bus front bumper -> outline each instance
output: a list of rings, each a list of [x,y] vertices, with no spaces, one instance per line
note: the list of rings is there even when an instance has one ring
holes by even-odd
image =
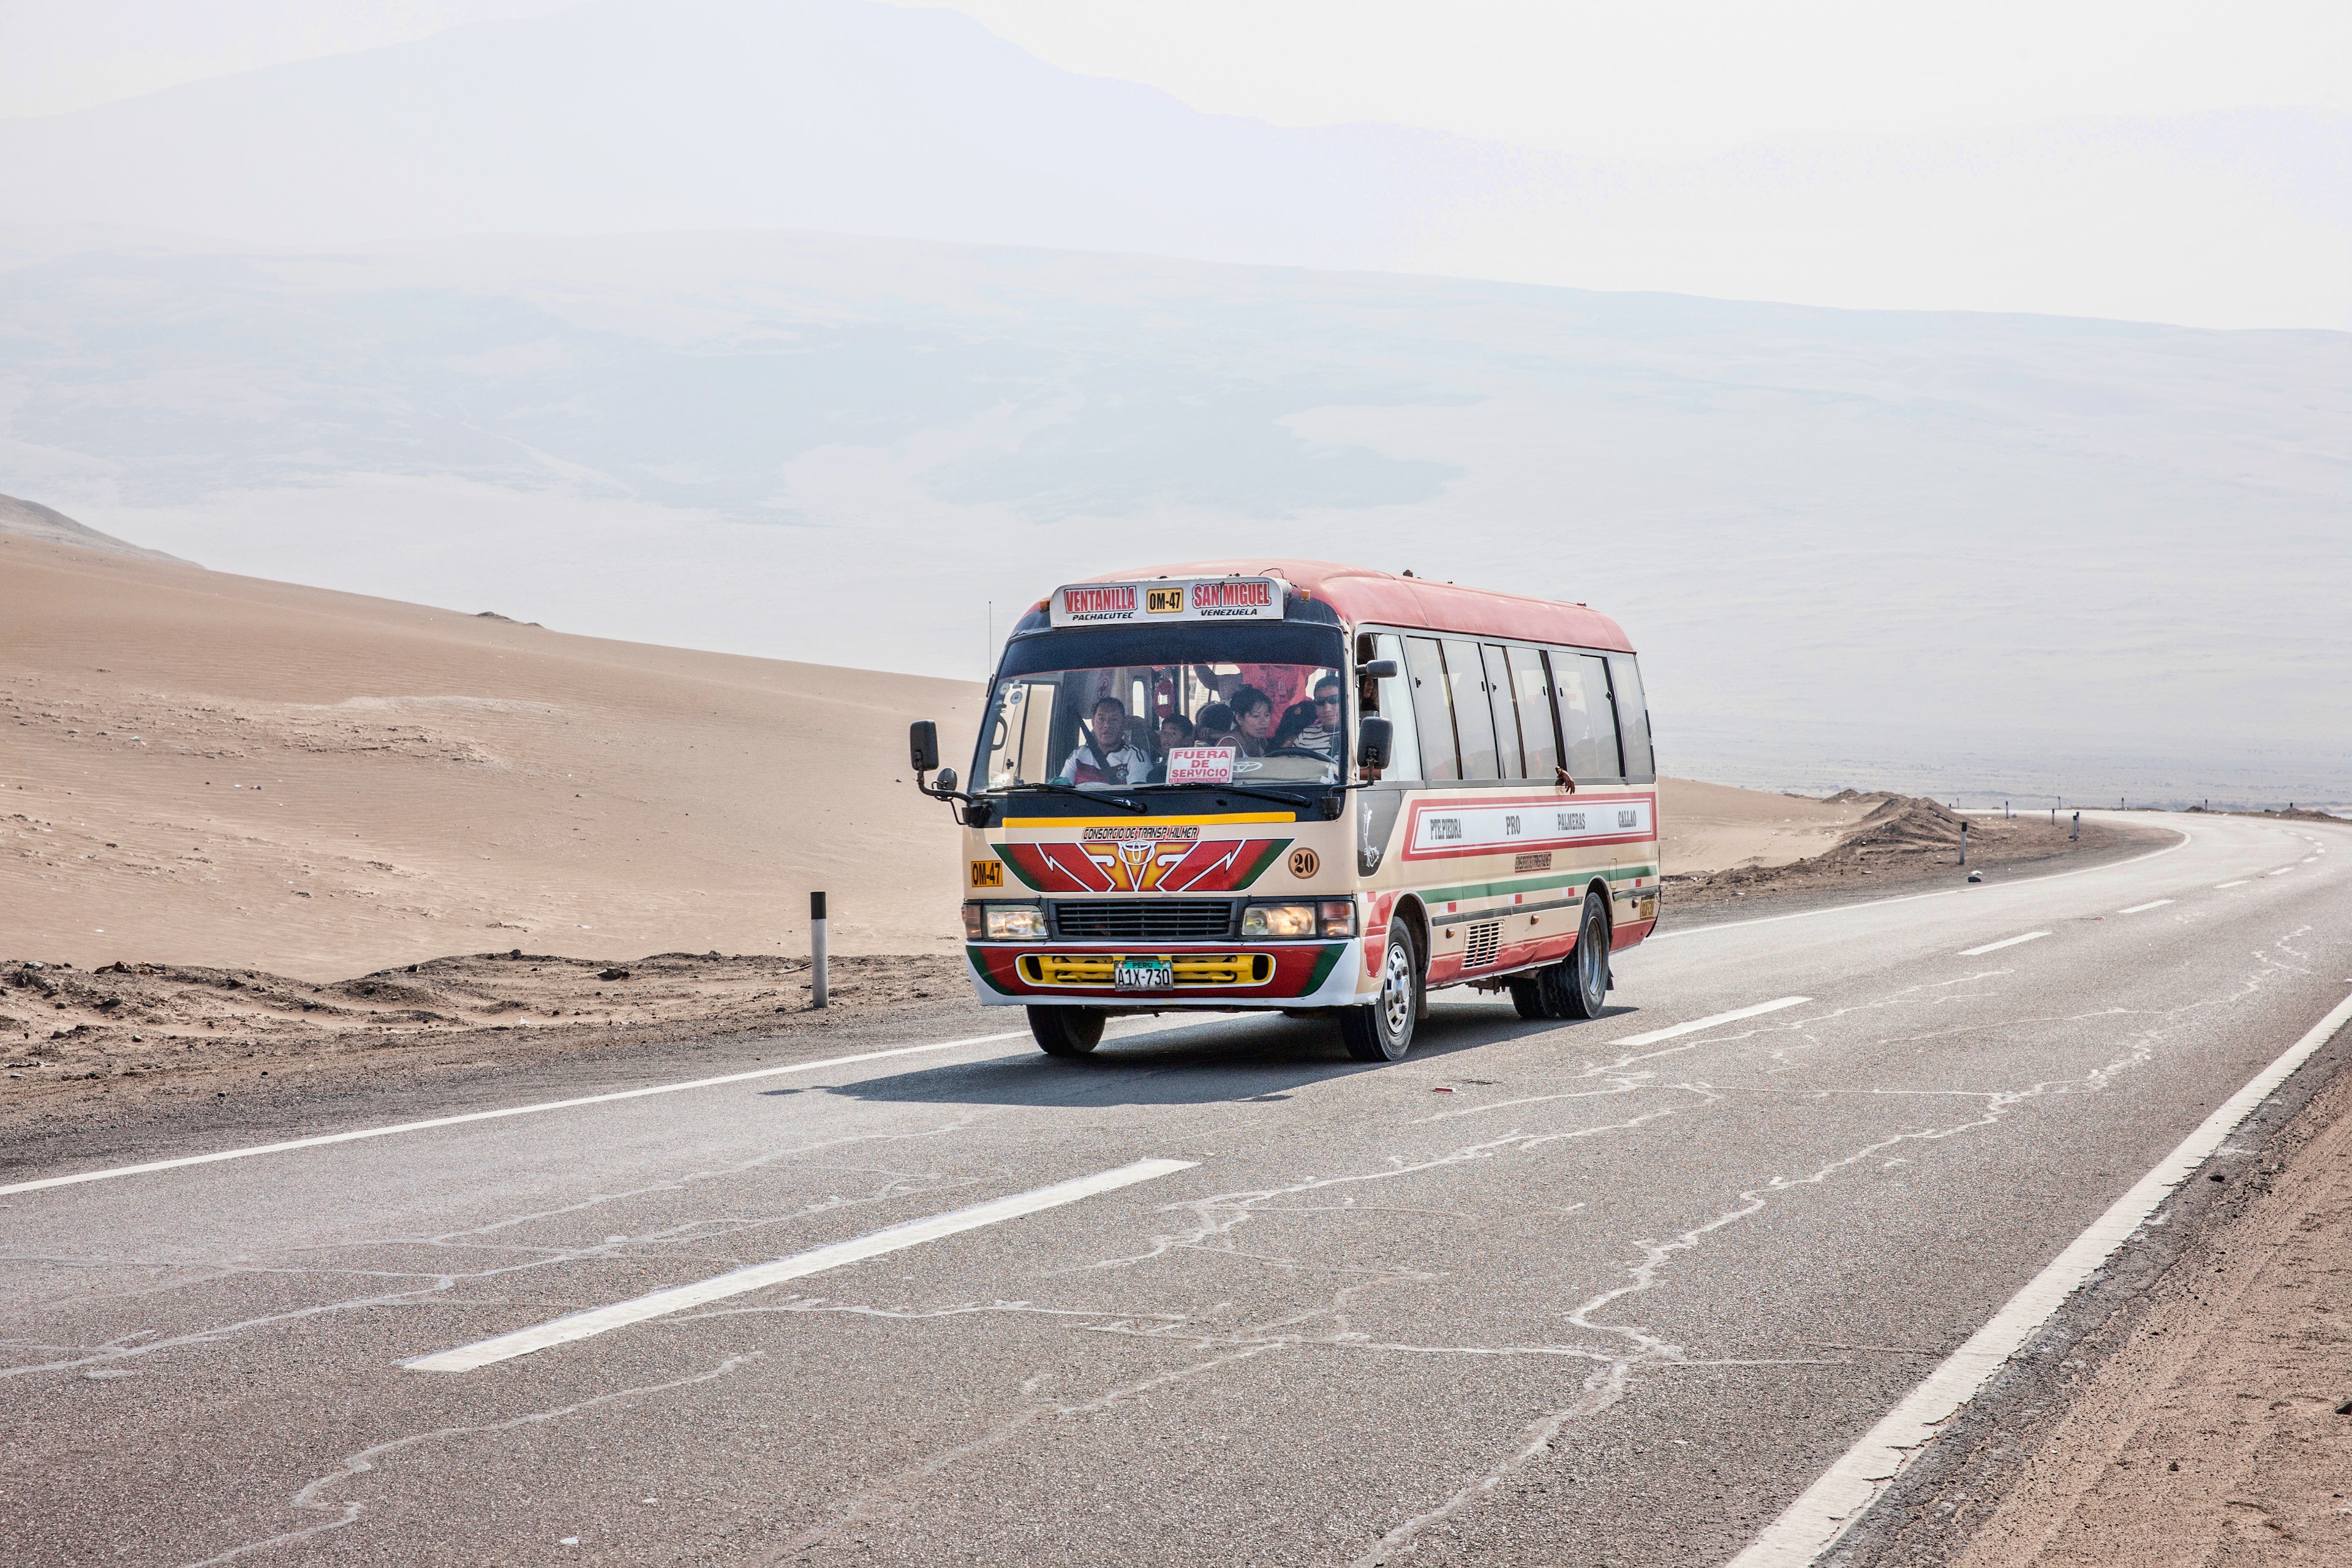
[[[1294,1009],[1359,1005],[1369,986],[1361,937],[1344,941],[1266,943],[1192,943],[1148,946],[1059,942],[966,943],[965,953],[978,999],[988,1005],[1079,1005],[1150,1011],[1183,1007]],[[1113,980],[1122,959],[1165,963],[1175,984],[1170,988],[1119,989]]]

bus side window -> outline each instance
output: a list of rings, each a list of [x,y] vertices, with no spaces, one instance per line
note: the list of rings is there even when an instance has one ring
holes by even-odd
[[[1477,643],[1463,639],[1443,639],[1444,664],[1461,754],[1461,776],[1466,780],[1499,780],[1493,718],[1484,666]]]
[[[1516,708],[1506,648],[1499,645],[1482,645],[1489,700],[1497,739],[1497,761],[1499,776],[1507,780],[1528,777],[1524,763],[1519,720]]]
[[[1547,782],[1553,779],[1559,758],[1549,683],[1540,650],[1515,646],[1508,649],[1507,657],[1515,692],[1526,766],[1524,777]]]
[[[1450,699],[1438,641],[1431,638],[1411,637],[1405,639],[1424,778],[1433,782],[1462,778]]]
[[[1649,721],[1644,695],[1634,655],[1612,653],[1608,658],[1622,747],[1626,777],[1633,782],[1654,782],[1655,773]]]
[[[1549,654],[1560,731],[1567,751],[1567,771],[1580,783],[1622,777],[1617,735],[1612,713],[1606,667],[1600,658],[1554,649]]]
[[[1412,678],[1407,666],[1403,637],[1394,634],[1377,634],[1372,658],[1395,661],[1402,674],[1377,682],[1379,713],[1392,726],[1392,756],[1391,765],[1382,773],[1383,779],[1394,781],[1417,781],[1423,778],[1417,715],[1412,699]]]

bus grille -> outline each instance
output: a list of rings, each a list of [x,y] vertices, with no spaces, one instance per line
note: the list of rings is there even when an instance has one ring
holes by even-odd
[[[1475,924],[1470,927],[1466,938],[1464,966],[1465,970],[1485,967],[1495,963],[1498,954],[1501,923],[1497,921]]]
[[[1273,976],[1276,962],[1270,954],[1177,954],[1168,955],[1176,988],[1222,988],[1251,986],[1266,984]],[[1032,985],[1109,988],[1114,983],[1116,966],[1123,953],[1025,953],[1017,961],[1021,976]]]
[[[1113,900],[1050,904],[1055,933],[1061,940],[1130,942],[1146,941],[1219,941],[1234,936],[1234,905],[1232,900]]]

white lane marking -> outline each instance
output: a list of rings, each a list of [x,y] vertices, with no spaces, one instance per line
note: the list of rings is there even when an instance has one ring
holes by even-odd
[[[1803,919],[1931,899],[1974,894],[1981,896],[1985,889],[1982,885],[1874,900],[1741,921],[1728,921],[1654,933],[1643,939],[1643,943]],[[2179,835],[2179,842],[2126,860],[1998,884],[2003,889],[2121,868],[2177,851],[2194,841],[2193,836],[2182,828],[2167,826]]]
[[[2124,909],[2116,912],[2122,914],[2130,914],[2144,911],[2173,903],[2174,900],[2168,898],[2158,900]]]
[[[1906,1465],[1981,1387],[2168,1198],[2285,1079],[2352,1018],[2352,998],[2347,998],[2203,1121],[1829,1468],[1729,1564],[1727,1568],[1801,1568],[1816,1561],[1838,1541]]]
[[[21,1193],[439,1128],[655,1096],[887,1058],[1028,1037],[1025,1029],[935,1044],[882,1050],[632,1089],[404,1122],[1,1185],[0,1195]]]
[[[895,1226],[875,1233],[773,1261],[746,1267],[692,1284],[656,1291],[633,1300],[570,1314],[530,1328],[398,1363],[411,1371],[463,1372],[647,1320],[1079,1200],[1193,1167],[1198,1162],[1150,1158],[1126,1166]]]
[[[2266,876],[2275,877],[2280,875],[2290,874],[2294,867],[2284,867],[2266,873]]]
[[[2241,879],[2216,885],[2216,890],[2251,884],[2252,879]]]
[[[2052,935],[2049,931],[2035,931],[1959,952],[1959,956],[1976,956]]]
[[[1640,1046],[1705,1030],[1722,1025],[1808,1003],[1812,998],[1802,996],[1789,996],[1748,1007],[1713,1016],[1680,1025],[1623,1037],[1608,1042],[1612,1046]]]

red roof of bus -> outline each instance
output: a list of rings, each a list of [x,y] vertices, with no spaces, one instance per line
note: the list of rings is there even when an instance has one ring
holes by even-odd
[[[1342,563],[1313,561],[1250,558],[1173,563],[1103,575],[1088,581],[1132,583],[1161,577],[1276,576],[1331,605],[1350,625],[1365,622],[1629,652],[1633,650],[1618,623],[1587,606],[1400,575]]]

